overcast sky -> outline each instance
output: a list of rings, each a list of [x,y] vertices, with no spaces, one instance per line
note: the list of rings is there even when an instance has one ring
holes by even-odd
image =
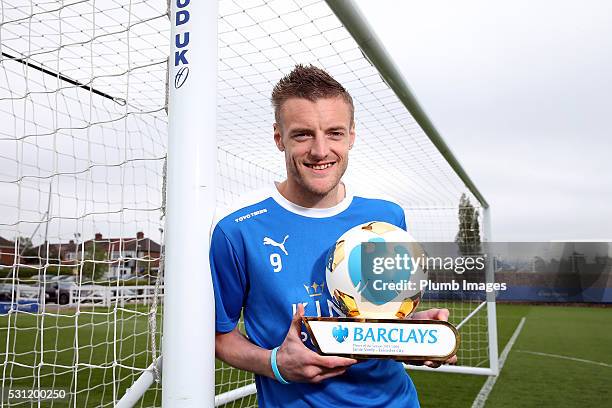
[[[477,1],[406,1],[379,0],[360,2],[362,10],[400,68],[419,101],[464,167],[491,205],[494,240],[531,240],[612,239],[612,2],[606,0],[570,1],[549,0]]]
[[[402,72],[424,109],[492,207],[494,240],[501,241],[603,239],[612,241],[612,37],[612,0],[515,0],[511,1],[441,0],[361,0],[359,4]],[[236,148],[242,151],[245,134],[251,135],[259,122],[269,133],[269,118],[253,110],[246,126],[232,126]],[[40,220],[47,207],[48,180],[44,176],[34,190],[39,199],[23,200],[31,208],[33,220]],[[77,168],[86,155],[60,146],[59,150],[68,155],[59,164]],[[97,154],[117,154],[116,132],[107,133]],[[37,138],[34,170],[56,171],[55,167],[45,165],[41,139]],[[74,192],[65,192],[60,206],[54,204],[55,209],[71,215],[69,196],[82,197]],[[123,196],[100,190],[106,196],[98,202],[109,206]],[[143,59],[165,60],[161,47],[152,58],[149,51],[138,54]],[[0,212],[0,221],[16,217],[6,209],[19,207],[6,204]],[[146,74],[143,78],[164,78],[163,68]],[[73,237],[74,227],[62,224],[61,233]],[[91,228],[109,235],[111,227],[100,227],[90,222]],[[157,101],[163,104],[163,87],[156,87]],[[157,215],[146,234],[157,233]],[[267,92],[262,109],[270,115]],[[33,222],[24,226],[26,234],[38,224]],[[39,126],[43,121],[40,106],[36,118]],[[139,225],[126,227],[129,231],[148,228]],[[8,81],[13,89],[18,86],[4,75],[1,80]],[[6,162],[13,173],[15,159]],[[147,95],[150,80],[142,81]],[[139,148],[150,145],[149,139],[144,139]],[[17,194],[0,191],[16,200]],[[250,104],[248,109],[260,109],[258,104]],[[7,189],[14,189],[15,183],[4,184]],[[15,41],[25,41],[25,37],[15,36]],[[257,77],[257,86],[267,85]],[[106,58],[107,53],[100,51],[98,57]],[[281,73],[263,68],[260,72]],[[83,236],[92,235],[93,231],[83,231]],[[239,20],[232,24],[252,24]],[[160,147],[160,140],[154,139],[154,145]],[[152,152],[158,159],[164,153]],[[30,80],[39,74],[30,72]],[[105,66],[97,61],[92,66]],[[70,188],[77,188],[73,179]],[[8,180],[18,177],[11,173]],[[130,41],[136,49],[142,48]]]

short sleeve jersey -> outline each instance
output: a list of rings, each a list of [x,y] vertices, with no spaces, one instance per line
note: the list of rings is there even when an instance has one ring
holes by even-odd
[[[353,195],[348,190],[344,200],[332,208],[318,209],[300,207],[285,199],[274,186],[246,196],[236,208],[217,215],[218,220],[212,232],[210,258],[216,305],[216,331],[221,333],[233,331],[243,313],[246,332],[251,342],[265,349],[272,349],[283,342],[298,304],[303,302],[306,316],[339,316],[340,312],[335,307],[325,286],[325,264],[328,251],[340,236],[350,228],[369,221],[384,221],[406,229],[403,209],[391,200]],[[350,367],[344,374],[317,384],[295,383],[284,385],[268,377],[256,376],[259,406],[264,407],[418,407],[419,403],[414,385],[402,365],[391,360],[369,360]],[[302,339],[307,347],[314,348],[303,326]]]

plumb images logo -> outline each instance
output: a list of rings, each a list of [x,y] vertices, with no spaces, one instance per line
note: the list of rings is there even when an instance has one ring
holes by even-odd
[[[332,334],[335,339],[338,343],[341,343],[345,341],[349,334],[349,332],[348,328],[341,326],[343,325],[337,325],[339,326],[334,326],[332,330]]]

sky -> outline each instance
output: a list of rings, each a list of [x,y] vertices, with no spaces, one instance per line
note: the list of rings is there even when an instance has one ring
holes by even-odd
[[[399,68],[426,112],[474,182],[491,205],[493,240],[498,241],[604,240],[612,241],[612,16],[612,2],[603,0],[573,1],[543,0],[535,1],[404,1],[378,0],[359,2],[360,7]]]
[[[612,3],[608,1],[492,1],[358,0],[358,4],[381,39],[422,106],[491,206],[493,239],[497,241],[612,240],[612,151],[609,96],[612,92]],[[84,211],[87,215],[81,235],[124,233],[116,229],[158,235],[159,215],[138,216],[133,226],[118,207],[157,208],[162,195],[160,181],[164,123],[142,123],[133,115],[104,126],[106,116],[123,118],[124,109],[107,100],[94,104],[95,126],[83,127],[81,121],[89,116],[88,99],[83,90],[67,89],[61,93],[59,115],[53,110],[57,101],[46,92],[31,92],[30,99],[36,98],[36,115],[21,123],[26,105],[4,100],[0,110],[0,124],[17,118],[18,127],[3,125],[5,140],[0,136],[0,176],[11,181],[0,185],[0,195],[13,200],[0,203],[0,225],[11,231],[0,230],[0,235],[12,236],[16,209],[22,209],[21,235],[30,235],[50,205],[46,197],[50,180],[56,183],[51,208],[60,215],[54,239],[72,237]],[[242,10],[228,10],[221,26],[220,75],[230,77],[219,86],[223,101],[218,135],[224,146],[244,163],[239,166],[226,165],[243,184],[229,183],[223,191],[234,191],[267,178],[255,170],[269,165],[267,157],[281,160],[272,143],[259,143],[260,135],[269,135],[272,117],[268,97],[270,89],[284,71],[275,66],[291,67],[293,59],[282,57],[286,52],[299,59],[309,55],[302,47],[320,47],[322,29],[331,42],[336,31],[321,26],[329,9],[311,16],[257,5],[246,11],[262,21],[277,21],[261,12],[280,13],[288,30],[273,24],[263,26],[280,38],[258,32]],[[373,95],[378,79],[367,62],[354,60],[339,29],[328,66],[343,67],[332,58],[348,58],[359,80],[342,76],[340,81],[359,87],[363,79],[371,88],[357,90],[358,103],[365,101],[368,125],[360,128],[360,139],[352,154],[352,163],[362,163],[365,173],[377,167],[374,157],[402,163],[401,175],[386,178],[394,181],[404,176],[410,180],[399,184],[407,191],[430,192],[419,177],[413,177],[406,171],[438,168],[429,155],[413,166],[409,154],[421,153],[421,144],[411,142],[401,145],[401,156],[388,148],[398,141],[387,124]],[[138,98],[138,106],[163,115],[166,42],[165,3],[157,2],[159,19],[152,19],[154,40],[140,23],[130,39],[132,71],[129,98]],[[33,41],[48,52],[35,52],[51,66],[61,61],[60,71],[83,81],[95,66],[96,85],[120,95],[126,79],[113,73],[124,72],[124,54],[107,61],[114,50],[127,47],[123,29],[88,51],[97,59],[86,65],[76,63],[81,52],[81,29],[67,32],[61,59],[52,46],[38,34]],[[26,49],[24,32],[45,33],[55,27],[43,21],[32,27],[19,23],[4,25],[3,48]],[[0,80],[0,90],[11,89],[21,95],[20,81],[6,72],[23,77],[21,64],[6,62]],[[93,163],[105,163],[90,173],[100,187],[91,190],[92,196],[81,195],[83,169]],[[56,82],[31,69],[28,75],[29,91],[56,87]],[[17,163],[25,163],[24,158],[32,159],[33,165],[20,167],[37,174],[22,181],[23,197],[16,193]],[[152,160],[147,184],[130,169],[144,156]],[[46,137],[30,137],[22,144],[23,158],[15,147],[14,131],[46,133]],[[116,164],[125,159],[119,146],[129,146],[128,179],[121,180]],[[233,35],[238,27],[258,49],[245,52],[243,38]],[[277,56],[259,42],[262,38],[276,45]],[[45,125],[71,129],[55,136]],[[98,16],[95,24],[111,29],[114,25]],[[256,89],[264,87],[257,104],[252,102]],[[390,143],[370,154],[385,136]],[[250,169],[251,156],[263,161]],[[105,225],[90,221],[100,213]],[[89,27],[90,22],[77,20],[78,27]],[[62,173],[60,177],[47,178],[49,172]],[[292,1],[274,4],[293,8]],[[247,104],[236,96],[250,98]],[[61,156],[55,165],[54,154]]]

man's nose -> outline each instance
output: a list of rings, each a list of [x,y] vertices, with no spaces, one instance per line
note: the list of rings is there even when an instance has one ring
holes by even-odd
[[[317,134],[314,138],[311,147],[310,151],[310,155],[314,158],[318,159],[322,159],[328,156],[329,152],[329,144],[327,139],[325,135],[321,135]]]

